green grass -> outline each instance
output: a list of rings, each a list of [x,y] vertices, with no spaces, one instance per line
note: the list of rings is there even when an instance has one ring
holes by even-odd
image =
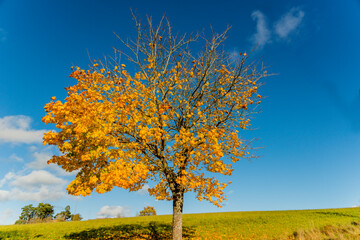
[[[187,238],[202,239],[299,239],[299,236],[311,236],[324,236],[328,234],[326,231],[339,232],[343,232],[347,229],[359,228],[360,218],[360,208],[346,208],[342,209],[305,210],[293,211],[238,212],[197,214],[185,214],[183,218],[184,232]],[[171,215],[164,215],[160,216],[93,220],[75,222],[43,223],[37,224],[20,225],[0,226],[0,239],[103,239],[168,239],[171,235]],[[332,239],[358,239],[357,237],[349,235],[356,233],[347,233],[348,237],[342,238],[338,237]]]

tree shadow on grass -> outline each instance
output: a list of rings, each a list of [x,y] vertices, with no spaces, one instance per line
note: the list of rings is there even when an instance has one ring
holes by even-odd
[[[0,240],[11,239],[13,240],[18,239],[29,239],[29,233],[26,231],[18,231],[14,230],[16,231],[0,231]]]
[[[70,233],[65,235],[64,238],[68,239],[87,240],[91,239],[93,240],[112,239],[110,240],[127,239],[139,239],[164,240],[171,239],[172,235],[172,226],[169,224],[158,223],[154,222],[150,222],[148,225],[134,224],[128,224],[106,227],[96,228],[79,232]],[[192,227],[183,227],[183,239],[190,239],[195,236],[195,229]]]
[[[357,218],[359,219],[360,217],[356,215],[343,213],[339,212],[315,212],[316,214],[327,215],[331,216],[346,217]]]

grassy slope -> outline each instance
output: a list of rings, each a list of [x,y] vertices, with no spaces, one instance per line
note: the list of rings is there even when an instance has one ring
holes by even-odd
[[[292,211],[243,212],[216,213],[200,214],[185,214],[183,218],[184,226],[195,228],[197,238],[202,239],[285,239],[295,231],[320,228],[327,225],[337,225],[342,224],[349,225],[353,222],[360,222],[360,208],[347,208],[343,209],[306,210]],[[168,236],[171,231],[171,215],[165,215],[161,216],[94,220],[76,222],[50,223],[24,225],[0,226],[0,239],[89,239],[89,236],[105,236],[108,232],[110,237],[116,235],[115,231],[121,230],[130,232],[148,230],[150,222],[156,222],[158,226],[162,225],[163,230],[157,230],[162,231]],[[73,233],[72,237],[65,238],[65,236]],[[122,239],[114,237],[109,239]],[[111,226],[113,229],[106,229]],[[99,228],[103,228],[100,232]]]

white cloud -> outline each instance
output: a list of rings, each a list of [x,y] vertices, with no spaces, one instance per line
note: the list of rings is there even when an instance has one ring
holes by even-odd
[[[298,28],[304,17],[305,13],[301,10],[298,8],[292,8],[279,19],[274,25],[275,31],[277,35],[281,38],[287,38],[289,35],[291,33]]]
[[[23,162],[24,161],[23,158],[20,157],[15,154],[13,154],[8,158],[11,160],[13,160],[17,162]]]
[[[53,200],[53,201],[58,200],[66,196],[66,194],[62,189],[58,188],[54,188],[47,186],[43,186],[38,189],[39,190],[31,191],[27,191],[17,188],[12,189],[9,191],[4,190],[0,190],[0,202],[4,202],[12,200],[27,201],[35,201],[39,202]]]
[[[10,192],[5,190],[0,190],[0,202],[2,202],[10,200]]]
[[[137,193],[141,195],[149,194],[148,193],[148,189],[150,188],[148,184],[145,184],[141,189],[136,192]]]
[[[34,152],[38,150],[38,147],[33,145],[28,147],[29,151]]]
[[[257,22],[256,27],[256,31],[254,35],[252,37],[252,42],[260,47],[262,47],[266,44],[270,42],[271,35],[271,31],[269,30],[267,26],[267,22],[266,18],[264,14],[258,10],[256,10],[251,15],[254,21],[255,20]]]
[[[34,130],[30,129],[31,118],[27,116],[19,115],[15,116],[6,116],[0,119],[0,142],[21,143],[41,143],[43,134],[46,130]]]
[[[7,182],[17,176],[12,172],[10,172],[6,174],[3,179],[0,180],[0,187],[1,187]]]
[[[32,156],[33,156],[35,160],[31,162],[26,165],[28,168],[35,169],[37,170],[47,168],[51,166],[58,167],[57,165],[53,164],[47,164],[47,161],[54,155],[47,151],[42,151],[44,152],[33,152]]]
[[[266,44],[271,43],[275,40],[281,40],[288,39],[291,33],[293,33],[300,25],[305,15],[304,11],[297,7],[292,8],[282,16],[281,15],[280,19],[273,24],[273,31],[268,28],[268,22],[265,15],[261,11],[257,10],[252,13],[251,16],[254,21],[256,21],[256,32],[252,35],[251,40],[254,44],[261,48],[265,46]],[[278,38],[274,40],[274,36]]]
[[[35,152],[32,154],[35,160],[27,164],[27,168],[28,167],[32,169],[37,169],[37,170],[46,168],[47,167],[48,167],[47,161],[52,157],[52,154],[48,152]]]
[[[50,186],[41,186],[40,188],[33,191],[25,191],[21,189],[17,188],[12,189],[10,192],[11,196],[10,198],[11,200],[30,201],[37,201],[37,202],[53,200],[53,201],[58,200],[66,196],[66,194],[63,190],[62,188]]]
[[[97,214],[98,218],[114,218],[120,216],[122,217],[129,216],[130,211],[129,211],[128,207],[116,206],[103,206]]]
[[[67,176],[76,175],[78,171],[68,172],[67,172],[59,166],[55,164],[47,164],[47,161],[50,160],[53,155],[51,152],[46,150],[47,151],[33,152],[33,154],[32,154],[35,160],[27,164],[27,167],[31,169],[38,170],[45,169],[49,169],[54,171],[58,174],[62,176]]]
[[[23,201],[38,201],[57,200],[62,198],[66,196],[64,189],[66,184],[65,180],[57,177],[49,172],[42,170],[33,171],[29,174],[25,175],[17,175],[11,172],[6,175],[0,182],[3,185],[8,182],[7,186],[14,187],[9,190],[0,190],[0,201],[18,200]]]
[[[59,178],[52,174],[46,171],[42,170],[37,170],[39,171],[33,171],[29,174],[24,176],[16,176],[14,180],[10,183],[13,186],[19,187],[27,189],[32,189],[50,185],[62,185],[62,186],[66,184],[66,181],[60,178]]]

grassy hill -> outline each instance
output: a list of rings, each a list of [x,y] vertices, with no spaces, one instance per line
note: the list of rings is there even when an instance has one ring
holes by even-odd
[[[186,238],[195,239],[360,239],[360,208],[346,208],[342,209],[301,210],[293,211],[236,212],[197,214],[187,214],[183,215],[184,234]],[[171,235],[171,215],[162,215],[162,216],[88,220],[89,221],[71,222],[45,223],[22,225],[0,226],[0,239],[113,239],[168,239]]]

